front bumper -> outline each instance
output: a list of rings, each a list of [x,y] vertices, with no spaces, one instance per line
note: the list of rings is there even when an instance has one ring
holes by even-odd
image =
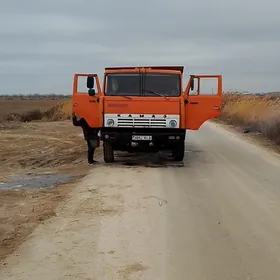
[[[127,143],[136,142],[143,143],[148,143],[152,142],[155,144],[168,144],[177,143],[185,140],[185,136],[186,132],[184,129],[131,129],[127,128],[125,129],[111,128],[113,129],[107,128],[103,128],[101,131],[101,141],[107,141],[112,143],[117,142]],[[132,138],[134,135],[139,136],[150,136],[152,139],[142,140],[144,139],[138,140],[133,140]]]

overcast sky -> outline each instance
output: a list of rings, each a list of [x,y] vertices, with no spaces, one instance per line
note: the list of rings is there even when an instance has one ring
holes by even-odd
[[[224,78],[224,89],[233,89],[258,92],[280,90],[280,19],[279,14],[280,4],[279,0],[172,0],[60,0],[0,0],[0,73],[1,77],[0,90],[1,94],[32,93],[71,93],[73,74],[77,72],[103,73],[104,66],[162,65],[185,65],[186,75],[198,73],[213,74],[222,74]]]

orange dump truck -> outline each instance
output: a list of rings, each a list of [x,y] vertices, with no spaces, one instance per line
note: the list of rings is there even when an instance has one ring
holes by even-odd
[[[73,86],[73,112],[86,120],[90,127],[100,128],[100,136],[103,143],[104,162],[114,162],[114,151],[145,152],[157,152],[161,150],[167,150],[172,152],[172,156],[175,161],[182,161],[185,153],[185,142],[186,130],[198,130],[203,123],[209,119],[219,117],[221,113],[222,99],[222,75],[191,75],[186,86],[183,88],[183,66],[152,66],[150,67],[119,67],[105,68],[104,78],[102,87],[97,74],[75,74]],[[202,91],[203,82],[210,80],[215,82],[215,90],[211,88]],[[85,89],[79,90],[80,86],[84,85]],[[86,80],[81,84],[80,79]]]

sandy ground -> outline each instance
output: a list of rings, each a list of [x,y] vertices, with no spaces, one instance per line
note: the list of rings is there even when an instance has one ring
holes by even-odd
[[[95,166],[83,180],[72,189],[64,203],[59,204],[55,210],[55,215],[36,228],[26,241],[3,262],[0,271],[0,278],[12,280],[109,279],[151,279],[240,280],[274,280],[279,278],[280,272],[279,262],[280,258],[279,244],[280,224],[279,220],[280,210],[280,157],[255,145],[214,123],[206,123],[199,132],[188,132],[186,157],[183,165],[168,164],[160,166],[158,158],[140,158],[138,162],[130,158],[121,158],[116,164]]]
[[[0,122],[0,164],[1,168],[0,173],[0,259],[2,259],[24,241],[37,225],[50,217],[54,216],[56,206],[65,199],[72,188],[76,179],[83,177],[87,173],[88,169],[86,162],[86,147],[85,142],[81,136],[81,129],[73,126],[70,121],[62,121],[62,122],[6,123]],[[32,190],[23,190],[19,189],[11,190],[2,190],[3,183],[11,181],[10,175],[27,175],[32,176],[38,174],[68,174],[73,177],[59,188],[40,190],[40,183]]]
[[[16,172],[24,172],[36,170],[37,173],[39,169],[47,169],[51,170],[55,167],[63,168],[64,167],[69,167],[69,162],[71,165],[76,165],[84,163],[85,153],[85,142],[81,136],[81,129],[72,125],[71,121],[62,121],[58,122],[39,122],[23,123],[9,122],[0,123],[0,140],[1,144],[0,149],[0,161],[1,167],[0,176],[7,173],[7,171]]]

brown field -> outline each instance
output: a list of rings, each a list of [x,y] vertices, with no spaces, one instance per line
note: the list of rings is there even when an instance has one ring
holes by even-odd
[[[60,100],[35,100],[37,99],[29,100],[13,99],[11,100],[0,100],[0,118],[6,117],[7,116],[11,114],[23,114],[36,110],[46,111],[50,109],[56,105],[57,104],[61,102]]]

